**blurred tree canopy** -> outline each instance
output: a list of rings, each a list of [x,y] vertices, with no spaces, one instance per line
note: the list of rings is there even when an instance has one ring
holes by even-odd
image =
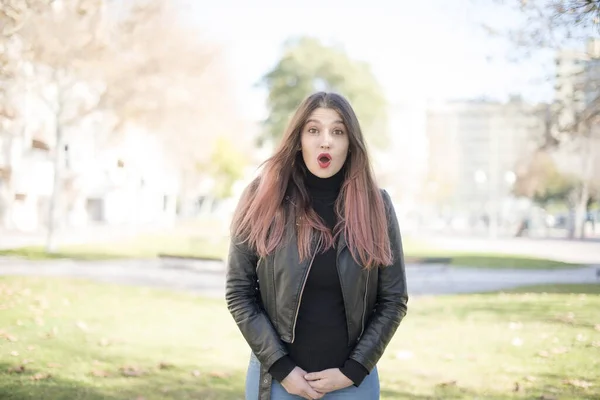
[[[570,194],[577,185],[577,180],[575,177],[562,173],[557,167],[551,155],[547,151],[539,150],[534,153],[521,167],[517,173],[517,179],[513,188],[514,193],[518,196],[523,196],[529,198],[536,203],[543,207],[552,201],[564,203],[568,202]]]
[[[269,91],[267,103],[269,114],[265,122],[265,130],[261,140],[269,140],[278,141],[283,135],[287,124],[293,113],[305,97],[317,91],[329,91],[339,93],[348,99],[357,114],[363,131],[370,142],[376,147],[384,147],[388,138],[386,101],[382,89],[367,63],[353,60],[340,48],[327,46],[316,39],[309,37],[302,37],[287,41],[281,58],[274,68],[263,77],[262,82]]]

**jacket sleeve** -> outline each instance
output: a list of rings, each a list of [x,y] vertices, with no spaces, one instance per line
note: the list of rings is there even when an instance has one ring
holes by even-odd
[[[407,305],[408,299],[403,251],[400,231],[398,222],[391,199],[386,191],[382,191],[387,214],[389,235],[393,259],[392,265],[380,267],[378,273],[377,298],[375,309],[359,341],[349,357],[362,364],[370,372],[375,367],[395,333],[401,321],[407,313]]]
[[[248,247],[231,239],[226,274],[226,301],[228,309],[249,346],[263,366],[268,370],[279,359],[288,353],[260,303],[256,270],[258,258]]]

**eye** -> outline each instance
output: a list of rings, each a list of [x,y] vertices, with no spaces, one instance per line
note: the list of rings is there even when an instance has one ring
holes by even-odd
[[[308,129],[308,132],[312,134],[317,133],[317,129],[313,127],[312,127]]]
[[[339,135],[344,135],[345,132],[343,130],[339,129],[338,129],[334,131],[334,134]]]

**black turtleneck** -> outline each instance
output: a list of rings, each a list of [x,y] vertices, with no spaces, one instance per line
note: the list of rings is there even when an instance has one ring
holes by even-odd
[[[344,304],[338,273],[335,246],[322,253],[316,254],[310,270],[302,296],[295,332],[295,343],[286,343],[289,354],[278,360],[269,371],[274,378],[280,382],[297,366],[308,372],[316,372],[331,368],[339,368],[357,387],[369,372],[361,364],[348,358],[353,348],[347,346],[348,338]],[[334,228],[337,220],[334,205],[344,179],[344,168],[330,178],[320,178],[306,170],[305,182],[312,200],[312,207],[330,229]]]

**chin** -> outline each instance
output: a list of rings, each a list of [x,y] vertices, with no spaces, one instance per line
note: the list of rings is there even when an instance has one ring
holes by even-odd
[[[311,170],[311,173],[316,176],[320,178],[328,178],[334,176],[341,169],[332,169],[331,167],[324,169],[321,168],[317,166],[315,169]]]

